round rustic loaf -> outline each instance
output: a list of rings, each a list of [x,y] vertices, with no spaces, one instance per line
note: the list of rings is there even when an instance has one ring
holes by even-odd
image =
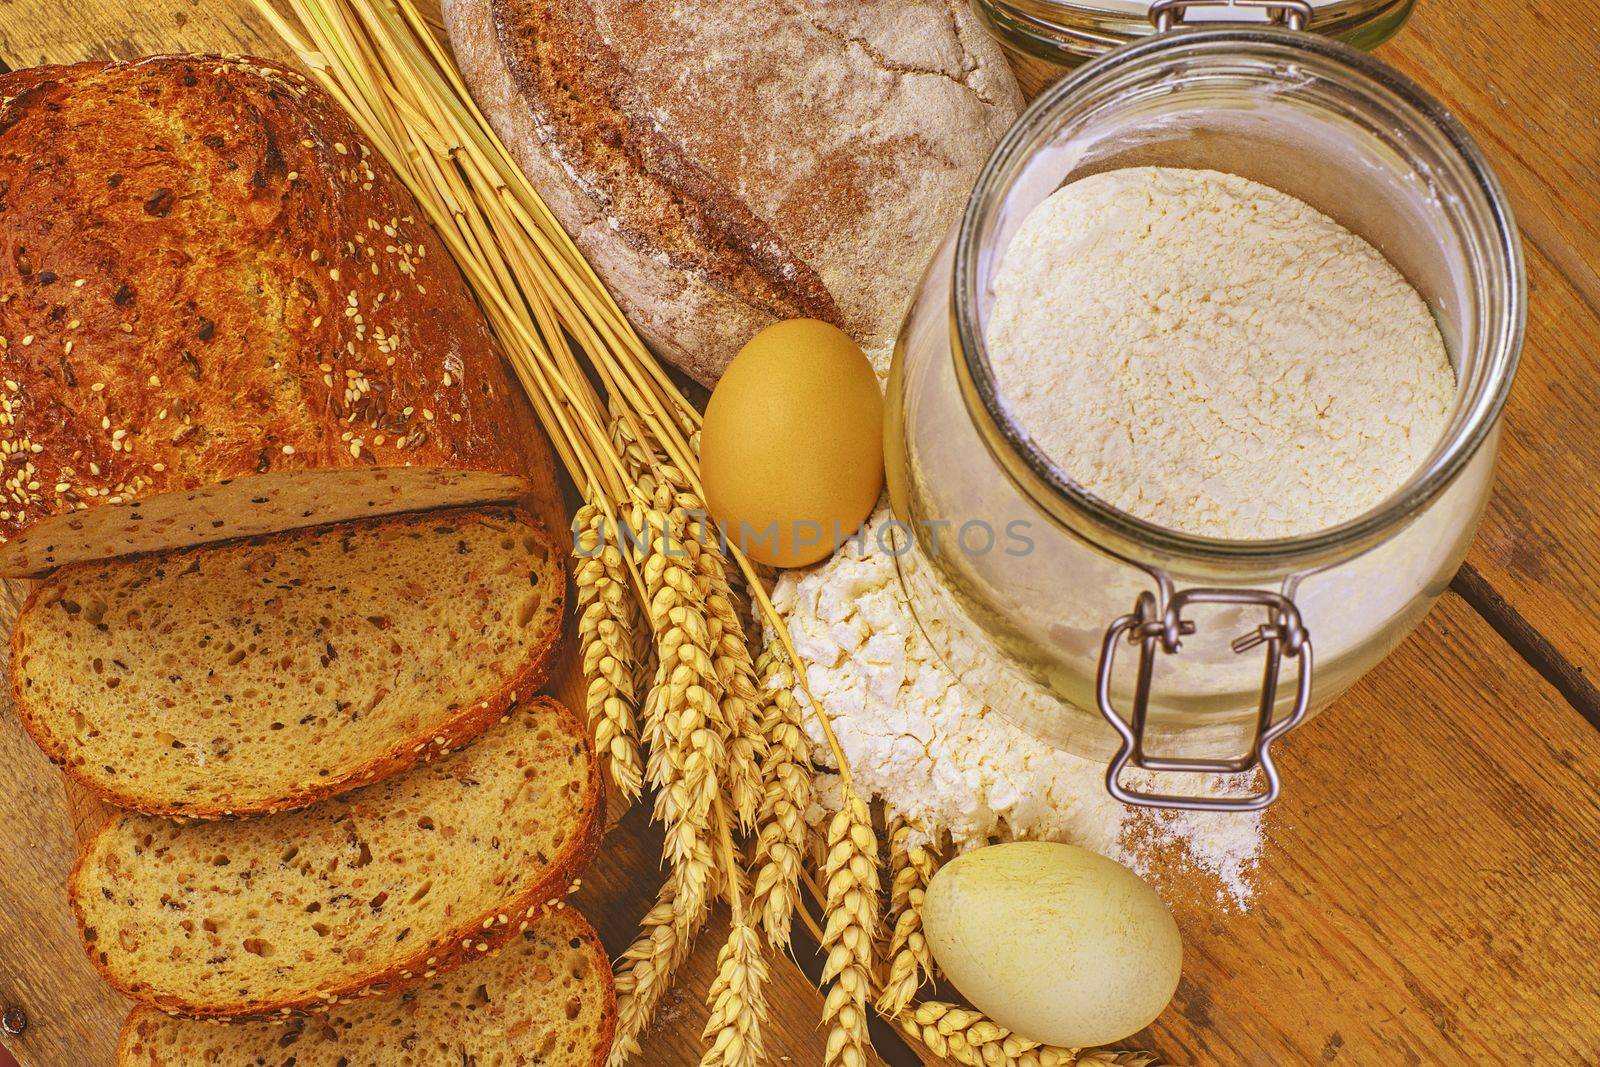
[[[464,77],[492,124],[653,349],[709,385],[751,335],[779,319],[808,315],[842,327],[870,351],[886,353],[929,258],[954,222],[990,149],[1021,109],[1021,95],[999,49],[983,32],[964,0],[805,0],[792,6],[737,0],[708,7],[672,0],[444,0],[445,21]]]
[[[61,564],[408,509],[510,499],[526,485],[517,409],[487,328],[457,270],[406,189],[327,96],[295,72],[249,57],[159,56],[128,63],[89,63],[0,74],[0,467],[0,575],[34,574]]]

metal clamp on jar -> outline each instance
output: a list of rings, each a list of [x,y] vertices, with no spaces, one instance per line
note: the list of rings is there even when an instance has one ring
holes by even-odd
[[[938,252],[901,332],[890,382],[886,449],[893,514],[909,542],[897,560],[912,609],[946,666],[994,709],[1053,745],[1109,762],[1108,787],[1126,804],[1210,810],[1260,810],[1280,793],[1270,744],[1328,703],[1398,644],[1443,592],[1469,546],[1492,481],[1500,416],[1517,364],[1523,333],[1525,286],[1519,241],[1500,187],[1468,134],[1419,86],[1358,50],[1316,32],[1326,7],[1297,0],[1160,0],[1146,9],[1149,32],[1081,66],[1035,101],[998,146],[976,184],[958,229]],[[1302,199],[1377,247],[1430,305],[1454,367],[1457,393],[1445,429],[1426,460],[1392,496],[1348,522],[1302,536],[1265,540],[1219,540],[1155,525],[1108,505],[1054,466],[1011,417],[983,346],[994,276],[1022,219],[1058,187],[1089,174],[1132,166],[1208,168],[1240,175]],[[1020,535],[1027,552],[951,552],[939,534],[975,522]],[[1214,775],[1258,771],[1253,786],[1215,792]],[[1251,23],[1212,21],[1215,7],[1251,10]],[[987,1],[990,8],[1065,8],[1072,4]]]
[[[1064,66],[1075,66],[1121,45],[1169,29],[1186,18],[1179,8],[1206,7],[1197,17],[1290,24],[1294,29],[1308,29],[1364,50],[1375,48],[1395,34],[1409,18],[1416,0],[1298,0],[1290,4],[1253,0],[1205,0],[1201,3],[1151,5],[1142,0],[972,0],[972,8],[993,35],[1010,48]],[[1296,9],[1294,20],[1284,17],[1290,8]],[[1234,9],[1219,13],[1216,9],[1225,7]]]

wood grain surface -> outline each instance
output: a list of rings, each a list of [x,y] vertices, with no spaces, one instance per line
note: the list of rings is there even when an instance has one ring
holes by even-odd
[[[1268,817],[1268,843],[1251,909],[1231,913],[1199,874],[1172,872],[1164,880],[1186,938],[1185,976],[1174,1006],[1129,1046],[1148,1047],[1175,1064],[1600,1064],[1600,868],[1593,859],[1600,826],[1600,695],[1591,678],[1600,658],[1600,498],[1590,488],[1600,469],[1600,32],[1584,3],[1422,0],[1411,24],[1381,54],[1447,102],[1476,136],[1501,177],[1527,240],[1531,308],[1524,364],[1507,414],[1502,473],[1479,540],[1455,589],[1399,650],[1330,710],[1280,746],[1288,792]],[[0,708],[0,757],[12,780],[13,811],[0,827],[0,1004],[24,1006],[33,1024],[9,1045],[26,1067],[106,1063],[125,1005],[100,983],[81,954],[60,890],[76,834],[103,815],[94,804],[66,804],[59,777],[25,738],[8,708]],[[0,0],[0,62],[11,67],[178,49],[283,53],[242,0]],[[659,839],[637,811],[615,826],[578,899],[614,952],[627,943],[659,880]],[[774,961],[770,1042],[776,1063],[821,1063],[813,945],[797,943],[797,961]],[[648,1046],[649,1067],[694,1064],[718,930],[701,943]],[[880,1030],[879,1052],[896,1066],[916,1061],[900,1041]],[[1019,63],[1023,83],[1035,91],[1054,71]],[[16,602],[0,595],[0,623],[8,628]],[[557,691],[576,697],[570,673]]]

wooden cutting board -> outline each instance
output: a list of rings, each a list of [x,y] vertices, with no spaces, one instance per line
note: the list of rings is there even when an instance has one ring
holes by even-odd
[[[1600,695],[1590,678],[1600,664],[1600,437],[1594,430],[1600,395],[1600,35],[1588,4],[1429,0],[1383,56],[1445,100],[1480,140],[1506,186],[1527,242],[1531,296],[1527,352],[1507,417],[1501,478],[1468,566],[1420,630],[1331,710],[1281,744],[1287,795],[1271,812],[1256,898],[1242,915],[1222,906],[1204,875],[1179,870],[1163,877],[1186,940],[1185,976],[1172,1009],[1128,1045],[1151,1048],[1173,1063],[1236,1065],[1600,1063],[1600,872]],[[75,830],[102,817],[95,805],[65,802],[60,778],[29,743],[0,695],[0,756],[15,798],[0,831],[0,1004],[26,1007],[33,1025],[7,1044],[26,1067],[106,1064],[126,1005],[99,981],[79,949],[60,889],[77,844]],[[16,66],[187,49],[283,55],[280,45],[243,0],[0,0],[0,63]],[[614,827],[579,899],[613,951],[627,943],[659,880],[659,841],[636,810]],[[775,1064],[820,1064],[819,999],[802,971],[817,969],[810,945],[774,965],[768,1042]],[[683,1067],[699,1062],[698,1032],[719,938],[715,929],[699,945],[640,1062],[648,1067]],[[882,1028],[874,1036],[886,1062],[915,1064],[905,1045]],[[1053,72],[1023,63],[1024,85],[1036,91]],[[15,617],[16,588],[0,592],[0,626]],[[555,691],[576,700],[570,659]],[[565,526],[564,513],[547,504],[552,526]]]

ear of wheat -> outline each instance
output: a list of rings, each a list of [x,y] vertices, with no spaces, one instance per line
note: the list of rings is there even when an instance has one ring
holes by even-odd
[[[576,564],[574,582],[577,591],[578,627],[582,649],[582,668],[586,683],[586,709],[597,751],[606,757],[612,779],[625,801],[637,800],[640,794],[642,779],[635,712],[635,685],[633,665],[636,653],[635,627],[637,611],[620,549],[608,539],[613,535],[601,506],[593,502],[585,504],[574,518]]]
[[[616,1034],[606,1067],[621,1067],[641,1051],[640,1041],[661,1002],[671,987],[674,975],[687,958],[695,936],[699,933],[704,921],[684,925],[677,901],[678,883],[675,875],[670,875],[659,891],[654,905],[641,921],[639,935],[615,962],[615,984],[618,1018]]]
[[[762,730],[768,747],[762,768],[763,792],[759,813],[756,855],[755,907],[771,945],[780,950],[790,944],[792,916],[799,900],[800,871],[807,849],[808,827],[805,816],[812,800],[812,773],[802,725],[802,713],[793,694],[795,679],[781,651],[769,645],[756,663],[762,700]]]
[[[938,857],[926,843],[909,844],[913,827],[897,819],[891,826],[889,843],[892,875],[890,901],[891,939],[888,948],[888,970],[882,991],[876,1003],[877,1011],[889,1018],[895,1018],[906,1008],[922,985],[934,978],[934,961],[922,929],[922,908],[927,887],[938,865]]]
[[[822,841],[824,985],[828,1064],[864,1065],[880,902],[878,847],[870,816],[825,711],[810,693],[793,643],[752,562],[736,547],[690,532],[706,522],[698,462],[699,414],[653,357],[473,102],[433,26],[412,0],[281,0],[290,18],[271,0],[254,0],[257,9],[405,182],[461,270],[584,505],[573,528],[585,702],[596,741],[620,793],[630,800],[652,785],[655,819],[663,825],[668,875],[634,942],[616,962],[619,1030],[608,1063],[617,1067],[639,1052],[645,1030],[720,894],[736,913],[711,994],[707,1063],[735,1065],[760,1061],[764,969],[758,925],[774,947],[787,945],[792,916],[814,922],[796,903],[810,842],[804,815],[811,802],[810,764],[801,716],[809,715],[839,771],[842,806]],[[992,1057],[1018,1043],[949,1010],[938,1013],[926,1003],[894,1014],[900,1026],[911,1017],[921,1033]],[[889,1007],[929,971],[907,913],[914,907],[910,890],[900,893],[890,951],[899,975]],[[769,653],[754,663],[739,610],[741,592],[771,639]],[[748,887],[733,838],[754,834],[754,877]],[[1029,1067],[1046,1062],[1037,1045],[1002,1064]],[[632,548],[606,542],[629,529],[641,535]]]
[[[719,956],[717,973],[706,999],[711,1010],[701,1037],[707,1042],[701,1067],[755,1067],[765,1059],[762,1030],[767,1014],[764,986],[768,974],[754,914],[749,909],[744,872],[735,854],[728,819],[719,803],[716,813],[716,826],[726,872],[727,895],[731,911],[731,933]]]
[[[974,1010],[945,1002],[928,1000],[894,1017],[897,1026],[933,1052],[968,1067],[1064,1067],[1078,1061],[1078,1051],[1042,1044],[1023,1039]]]
[[[851,794],[829,822],[827,837],[828,851],[824,875],[826,890],[826,919],[821,942],[826,958],[821,978],[825,987],[824,1020],[830,1024],[825,1061],[830,1066],[865,1067],[870,1041],[867,1023],[867,1005],[872,983],[873,955],[879,905],[879,867],[869,809],[861,797]]]
[[[692,560],[699,548],[685,539],[682,512],[638,505],[633,512],[640,529],[648,531],[650,544],[642,566],[650,620],[656,634],[657,677],[646,703],[646,731],[651,745],[647,768],[655,793],[655,816],[665,829],[665,858],[673,865],[679,881],[675,902],[684,923],[698,925],[710,903],[716,870],[708,824],[721,787],[719,779],[725,758],[725,737],[719,732],[715,688],[703,603]],[[655,504],[670,504],[668,491],[658,486]]]
[[[682,471],[668,464],[661,469],[661,477],[673,488],[675,501],[698,527],[698,539],[706,545],[695,560],[709,632],[709,650],[720,691],[719,709],[727,736],[728,785],[734,811],[742,829],[753,827],[762,792],[760,766],[767,743],[760,730],[754,667],[724,557],[718,549],[705,504]]]

